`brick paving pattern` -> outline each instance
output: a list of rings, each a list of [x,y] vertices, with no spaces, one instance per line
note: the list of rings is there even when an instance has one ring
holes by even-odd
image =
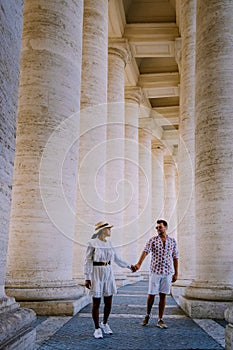
[[[141,281],[136,283],[119,288],[118,293],[113,300],[113,309],[109,320],[109,324],[113,331],[113,335],[104,335],[104,339],[95,339],[93,336],[94,328],[91,316],[91,305],[86,306],[78,314],[73,317],[39,317],[35,326],[39,329],[36,349],[43,350],[109,350],[113,349],[120,350],[157,350],[183,350],[196,349],[194,350],[224,349],[224,331],[225,321],[217,322],[214,320],[202,320],[200,324],[204,324],[205,331],[198,323],[198,320],[193,320],[187,316],[177,305],[172,297],[168,295],[164,319],[169,329],[160,329],[156,327],[158,307],[157,309],[158,298],[156,298],[153,310],[153,315],[148,325],[144,328],[141,324],[146,312],[147,286],[149,281]],[[210,335],[208,333],[208,328],[209,322],[211,330]],[[54,334],[51,332],[50,327],[54,328]],[[103,305],[101,304],[101,314],[103,311]]]

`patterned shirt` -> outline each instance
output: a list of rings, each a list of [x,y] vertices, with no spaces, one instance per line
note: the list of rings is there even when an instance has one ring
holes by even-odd
[[[148,255],[151,251],[151,259],[150,270],[152,273],[161,274],[166,274],[164,275],[173,274],[174,270],[173,259],[178,259],[178,254],[177,245],[175,239],[168,236],[167,237],[165,243],[165,247],[160,236],[154,236],[147,242],[144,248],[144,253],[145,251]]]

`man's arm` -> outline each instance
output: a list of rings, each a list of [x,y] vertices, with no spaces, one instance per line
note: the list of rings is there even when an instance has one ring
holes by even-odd
[[[174,260],[173,258],[174,271],[175,271],[173,276],[172,278],[172,282],[175,282],[177,280],[178,276],[178,260],[176,257]]]
[[[143,251],[137,263],[137,264],[134,265],[134,266],[136,270],[136,271],[140,268],[142,263],[147,255],[148,254],[144,251]]]

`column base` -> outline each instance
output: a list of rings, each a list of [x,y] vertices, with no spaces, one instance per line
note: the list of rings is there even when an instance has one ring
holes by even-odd
[[[233,350],[233,302],[232,304],[225,312],[225,318],[227,322],[229,322],[230,323],[226,326],[225,335],[225,350]]]
[[[194,299],[183,296],[179,296],[179,306],[192,318],[201,318],[214,319],[212,318],[219,319],[224,319],[224,312],[232,303],[228,301],[218,301],[208,300]]]
[[[91,297],[88,293],[74,300],[58,300],[36,301],[24,301],[19,303],[23,307],[30,308],[34,310],[37,314],[37,315],[44,316],[73,316],[78,313],[78,312],[92,301]]]
[[[192,282],[192,280],[188,279],[187,280],[181,279],[179,279],[173,284],[171,290],[171,294],[179,306],[179,297],[185,295],[185,290]]]
[[[125,274],[121,273],[114,273],[115,280],[117,288],[125,285],[130,284],[130,282],[128,278]]]
[[[139,273],[135,272],[136,273],[126,273],[127,279],[128,279],[130,284],[132,284],[137,282],[143,280],[143,276]]]
[[[36,283],[30,285],[28,282],[20,282],[8,284],[6,288],[6,293],[9,295],[14,295],[16,300],[21,304],[19,306],[33,309],[38,315],[59,316],[73,316],[92,301],[89,295],[89,291],[84,287],[79,286],[74,280],[70,281],[41,281],[36,286]]]
[[[233,324],[230,324],[226,326],[225,335],[225,350],[233,350]]]
[[[14,310],[6,312],[1,312],[0,317],[0,348],[7,350],[23,350],[21,349],[33,350],[35,347],[36,334],[36,330],[31,328],[32,323],[36,320],[36,315],[34,311],[22,308],[18,308]]]
[[[76,281],[73,280],[69,281],[45,281],[31,282],[25,281],[11,282],[7,281],[5,289],[7,295],[13,297],[20,302],[20,306],[22,301],[33,301],[64,300],[70,300],[77,299],[85,293],[84,288],[78,285]]]

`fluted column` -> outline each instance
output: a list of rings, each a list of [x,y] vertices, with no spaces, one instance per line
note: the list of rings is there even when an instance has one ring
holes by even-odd
[[[83,2],[27,0],[24,3],[24,18],[19,95],[19,100],[16,147],[9,248],[7,292],[21,301],[21,305],[33,307],[39,313],[59,314],[62,308],[62,313],[73,313],[75,307],[67,302],[63,305],[61,299],[67,299],[78,298],[83,292],[72,279],[72,262],[75,218],[74,214],[75,206],[75,191],[77,179],[77,139],[79,116],[74,113],[79,112],[81,69],[81,50]]]
[[[169,227],[168,231],[170,236],[176,238],[177,234],[177,207],[176,184],[176,170],[177,172],[176,164],[173,157],[171,156],[165,156],[164,159],[164,178],[165,182],[164,187],[164,217],[165,219],[168,223]]]
[[[162,142],[156,139],[152,140],[152,221],[154,226],[156,226],[156,221],[159,219],[164,218],[164,152],[165,148]]]
[[[152,182],[151,177],[152,170],[151,165],[152,161],[151,144],[152,135],[151,130],[145,129],[140,127],[139,130],[139,214],[139,230],[138,249],[137,253],[138,257],[139,257],[146,242],[154,233],[152,229],[151,204],[151,186]],[[144,262],[140,271],[144,272],[149,270],[149,257]]]
[[[134,263],[138,260],[137,253],[138,225],[138,176],[139,168],[138,145],[138,129],[139,111],[139,107],[141,96],[141,89],[137,87],[125,88],[125,150],[124,154],[125,162],[125,168],[124,175],[125,179],[124,202],[124,219],[123,242],[123,252],[124,258],[129,260],[130,263]]]
[[[108,57],[108,115],[107,138],[106,176],[106,206],[105,206],[107,221],[112,223],[114,226],[114,232],[112,236],[112,241],[117,250],[120,255],[122,254],[123,242],[124,196],[124,155],[125,133],[125,122],[124,99],[124,69],[129,57],[129,46],[126,39],[114,39],[109,40]],[[114,266],[115,272],[121,275],[123,271],[118,266]],[[119,279],[119,275],[116,277]]]
[[[181,10],[181,24],[182,46],[180,68],[181,66],[180,74],[181,78],[180,89],[180,116],[179,127],[178,164],[178,188],[179,188],[177,205],[178,215],[177,220],[178,224],[177,229],[177,235],[179,250],[179,279],[176,283],[172,293],[183,294],[183,288],[191,283],[195,275],[195,210],[194,187],[194,153],[195,123],[195,54],[196,20],[196,0],[185,0],[180,2]]]
[[[75,246],[73,265],[73,277],[83,282],[84,278],[83,267],[85,257],[86,245],[94,231],[94,226],[96,222],[105,220],[104,212],[105,190],[105,176],[106,146],[107,103],[107,82],[108,38],[108,0],[84,0],[83,29],[82,66],[81,99],[80,130],[79,153],[78,183]]]
[[[208,2],[197,0],[196,64],[196,108],[195,131],[195,193],[196,215],[196,253],[197,261],[195,281],[186,290],[186,301],[185,305],[190,314],[199,317],[223,318],[225,309],[233,299],[233,254],[233,243],[231,229],[233,218],[233,185],[232,178],[233,148],[232,135],[233,129],[232,116],[233,64],[232,60],[233,50],[233,2],[224,0]]]
[[[11,198],[12,192],[13,169],[15,149],[15,139],[18,90],[20,59],[21,40],[22,36],[23,10],[23,1],[1,1],[0,16],[0,40],[1,44],[0,61],[0,150],[1,148],[0,157],[0,214],[1,218],[0,223],[0,322],[0,347],[2,350],[7,342],[12,342],[12,345],[16,350],[17,346],[15,340],[17,334],[20,334],[22,341],[27,349],[32,350],[34,347],[36,332],[31,329],[31,324],[36,320],[36,315],[32,310],[20,308],[13,297],[7,297],[5,293],[6,264],[9,233],[10,213]]]

